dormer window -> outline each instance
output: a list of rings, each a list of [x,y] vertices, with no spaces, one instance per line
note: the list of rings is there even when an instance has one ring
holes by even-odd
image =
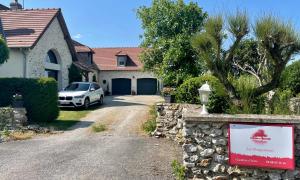
[[[125,67],[126,66],[127,56],[121,55],[123,56],[117,56],[117,65],[121,67]]]

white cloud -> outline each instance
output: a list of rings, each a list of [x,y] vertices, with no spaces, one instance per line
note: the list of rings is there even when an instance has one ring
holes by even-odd
[[[81,39],[83,36],[79,33],[75,35],[72,37],[75,39]]]

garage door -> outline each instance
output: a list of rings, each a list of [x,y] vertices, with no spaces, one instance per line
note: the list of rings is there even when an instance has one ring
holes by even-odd
[[[157,79],[149,78],[144,78],[142,79],[138,79],[137,82],[137,94],[140,95],[155,95],[157,92]]]
[[[112,95],[130,95],[131,93],[131,79],[121,78],[117,78],[119,79],[112,79]]]

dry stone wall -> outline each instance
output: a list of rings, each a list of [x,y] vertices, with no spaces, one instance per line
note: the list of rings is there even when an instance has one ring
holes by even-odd
[[[183,110],[188,108],[189,109],[196,109],[200,108],[200,107],[196,105],[187,104],[183,104],[163,103],[158,103],[156,106],[157,114],[156,125],[156,129],[152,134],[153,136],[158,137],[164,137],[169,138],[178,142],[179,143],[183,143],[182,133],[183,127],[183,123],[182,118]]]
[[[5,129],[9,130],[13,130],[21,127],[27,123],[26,110],[23,108],[0,108],[0,131]]]

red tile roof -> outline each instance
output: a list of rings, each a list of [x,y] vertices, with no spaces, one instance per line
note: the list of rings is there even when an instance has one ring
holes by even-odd
[[[72,40],[73,42],[73,44],[77,53],[83,53],[87,52],[88,53],[89,52],[94,53],[92,49],[89,47],[74,40]]]
[[[93,58],[95,63],[99,67],[100,71],[111,71],[115,70],[126,71],[131,71],[142,70],[143,66],[142,62],[140,61],[139,56],[143,50],[142,48],[133,47],[131,48],[92,48],[95,53]],[[117,64],[117,55],[126,55],[129,57],[127,61],[127,65],[124,67],[118,67]]]
[[[22,47],[33,47],[45,31],[54,18],[60,11],[60,9],[30,9],[26,10],[0,10],[0,17],[2,20],[4,34],[6,37],[7,43],[9,48]]]

